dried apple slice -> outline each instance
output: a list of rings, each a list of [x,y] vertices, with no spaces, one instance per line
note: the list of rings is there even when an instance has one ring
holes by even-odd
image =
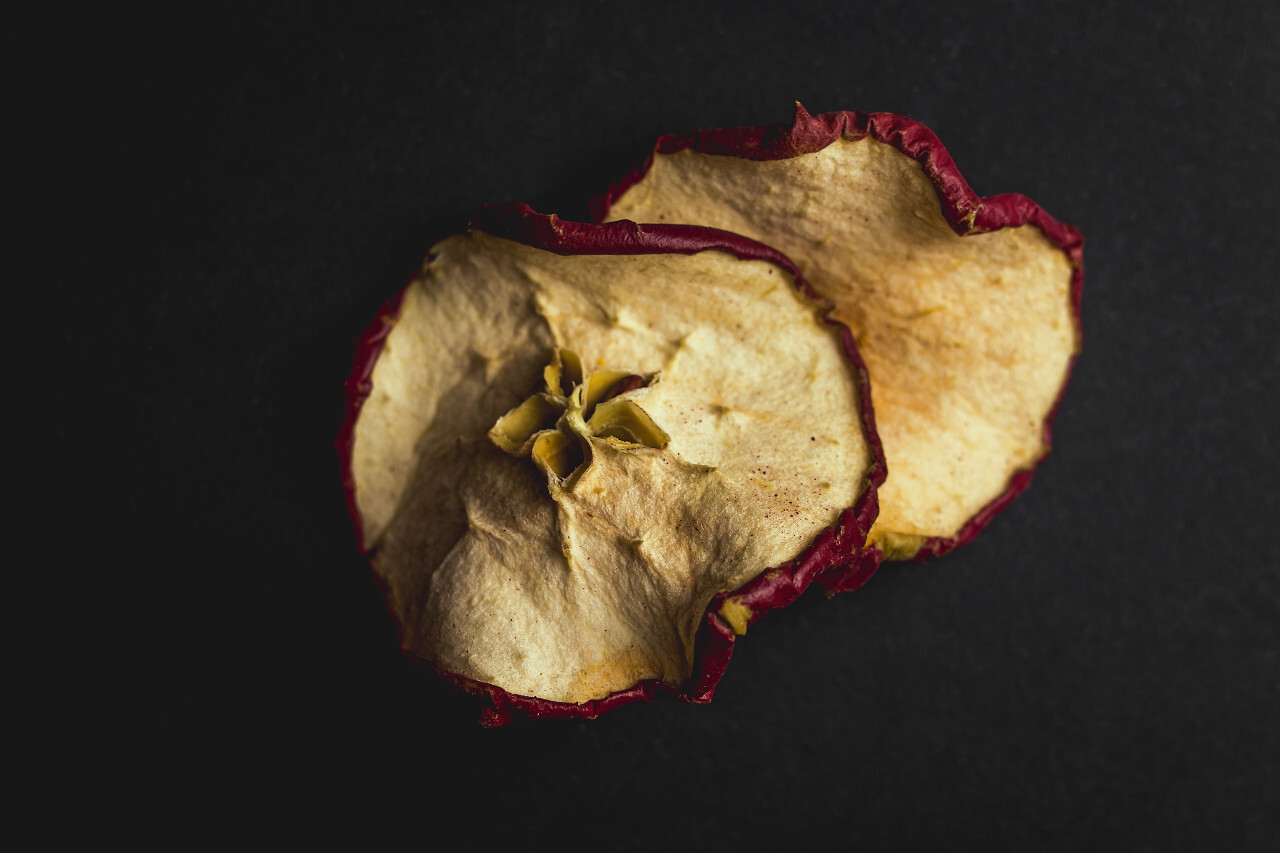
[[[404,649],[494,703],[484,721],[496,725],[514,716],[587,716],[662,692],[706,702],[729,659],[733,638],[769,609],[789,603],[821,572],[859,559],[874,515],[884,464],[873,424],[865,374],[848,329],[833,321],[780,253],[738,236],[695,227],[577,224],[538,215],[523,205],[485,208],[467,233],[439,242],[420,274],[366,335],[350,391],[350,417],[341,442],[353,515],[399,626]]]
[[[1059,223],[1028,199],[1014,194],[981,199],[967,185],[938,139],[924,125],[896,115],[843,112],[811,116],[798,103],[794,125],[709,131],[660,139],[649,161],[595,203],[596,218],[695,223],[734,231],[772,245],[791,257],[814,289],[836,305],[833,316],[852,327],[871,378],[876,415],[889,469],[871,539],[887,559],[934,557],[970,540],[1029,483],[1031,472],[1050,447],[1050,421],[1080,345],[1079,303],[1082,274],[1082,239],[1074,228]],[[856,566],[848,574],[831,573],[822,581],[832,589],[853,588],[866,571]]]

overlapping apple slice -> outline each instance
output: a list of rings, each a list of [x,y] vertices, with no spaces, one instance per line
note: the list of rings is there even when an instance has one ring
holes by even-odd
[[[403,647],[495,704],[486,721],[500,724],[516,714],[586,716],[662,691],[706,702],[727,663],[734,636],[766,611],[794,600],[820,571],[858,561],[874,516],[884,463],[873,424],[865,373],[847,328],[832,321],[783,255],[743,237],[696,227],[576,224],[538,215],[523,205],[485,208],[467,233],[439,242],[419,275],[367,334],[350,389],[349,427],[341,441],[353,514],[401,630]]]
[[[1078,349],[1082,248],[1081,235],[1018,194],[981,199],[970,189],[937,138],[925,127],[901,116],[844,112],[812,116],[798,105],[794,125],[709,131],[660,139],[650,160],[597,203],[597,218],[707,225],[736,232],[772,245],[791,257],[814,289],[836,305],[833,316],[852,327],[871,378],[877,421],[889,469],[871,539],[887,559],[933,557],[969,540],[1030,481],[1031,471],[1049,449],[1051,418]],[[834,590],[860,584],[865,567],[828,575],[824,583]]]

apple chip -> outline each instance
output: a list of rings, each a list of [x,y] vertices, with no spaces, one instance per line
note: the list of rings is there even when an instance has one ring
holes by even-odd
[[[343,442],[353,513],[407,650],[496,704],[487,722],[504,722],[514,714],[587,716],[661,691],[705,702],[728,661],[732,639],[767,610],[790,602],[822,571],[858,560],[874,515],[883,467],[863,370],[848,329],[832,321],[779,253],[736,235],[683,226],[592,225],[563,222],[517,205],[482,210],[468,233],[439,242],[420,274],[373,328],[352,384],[351,421]]]
[[[1078,311],[1083,243],[1077,230],[1057,222],[1025,197],[1010,195],[981,199],[969,188],[937,138],[924,126],[899,116],[842,112],[811,116],[798,105],[794,125],[712,131],[660,139],[650,160],[596,204],[597,218],[697,224],[730,230],[772,245],[791,257],[814,289],[836,305],[833,316],[852,327],[871,378],[877,422],[889,469],[871,539],[887,559],[934,557],[970,539],[1028,483],[1032,469],[1050,448],[1050,421],[1079,347]],[[826,581],[833,590],[848,586],[835,572]]]

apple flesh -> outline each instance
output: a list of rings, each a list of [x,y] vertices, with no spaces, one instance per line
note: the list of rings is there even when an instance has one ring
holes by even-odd
[[[387,305],[362,342],[349,390],[349,420],[340,442],[352,514],[398,625],[404,650],[492,705],[482,721],[496,725],[520,716],[589,716],[662,693],[697,702],[709,701],[731,655],[734,638],[765,613],[792,601],[824,571],[862,561],[884,467],[864,369],[848,329],[833,320],[783,255],[748,239],[699,227],[571,224],[517,205],[485,208],[466,233],[443,240],[403,294]]]
[[[595,203],[596,218],[699,224],[733,231],[772,245],[792,258],[814,289],[835,304],[834,317],[851,326],[870,374],[877,421],[889,468],[871,541],[885,559],[935,557],[973,538],[1030,480],[1032,471],[1050,448],[1050,423],[1080,345],[1079,304],[1082,276],[1082,241],[1078,230],[1058,222],[1028,199],[1014,194],[981,199],[972,191],[935,135],[918,122],[891,114],[842,112],[811,116],[798,104],[794,124],[701,132],[660,138],[649,161]],[[824,577],[830,589],[852,589],[866,577],[866,565]]]

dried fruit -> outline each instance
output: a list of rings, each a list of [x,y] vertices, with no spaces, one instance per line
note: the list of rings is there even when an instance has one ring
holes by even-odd
[[[707,702],[728,660],[734,637],[767,610],[791,602],[821,571],[859,561],[884,472],[863,370],[847,328],[830,321],[782,255],[744,238],[689,226],[577,225],[508,205],[484,209],[469,233],[441,241],[419,275],[366,335],[350,390],[349,424],[341,442],[353,515],[400,629],[404,649],[495,704],[486,722],[503,723],[516,714],[586,716],[662,692]]]
[[[708,225],[736,232],[772,245],[791,257],[816,291],[836,304],[833,316],[852,327],[870,375],[878,425],[889,469],[871,539],[887,559],[933,557],[969,540],[1029,482],[1032,470],[1050,448],[1050,421],[1079,347],[1079,300],[1082,270],[1082,237],[1021,195],[980,198],[969,188],[937,138],[924,126],[898,115],[843,112],[812,116],[798,105],[794,125],[710,131],[659,139],[649,162],[619,183],[596,207],[597,218]],[[856,586],[866,567],[856,567],[845,575],[831,574],[823,581],[833,590]]]

